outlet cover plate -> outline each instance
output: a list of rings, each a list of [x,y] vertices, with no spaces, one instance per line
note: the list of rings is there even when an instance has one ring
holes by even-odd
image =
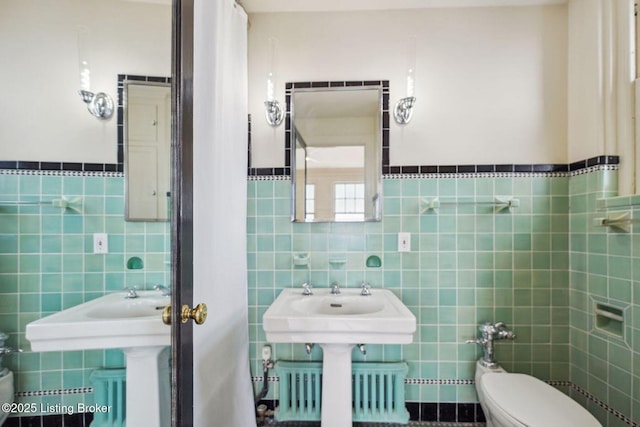
[[[401,233],[398,233],[398,252],[410,252],[411,250],[411,237],[410,233],[403,232],[399,232]]]
[[[93,233],[93,254],[108,254],[108,235],[105,233]]]

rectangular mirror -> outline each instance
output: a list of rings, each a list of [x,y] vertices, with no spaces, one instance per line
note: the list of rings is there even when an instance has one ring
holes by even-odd
[[[292,159],[292,221],[297,222],[344,222],[377,221],[381,220],[382,162],[383,119],[382,114],[383,84],[350,86],[343,83],[339,86],[316,87],[312,84],[302,85],[291,83],[289,111],[290,115],[289,127],[295,150]]]
[[[125,212],[128,221],[167,221],[169,217],[171,135],[171,88],[170,83],[129,80],[125,80],[123,86],[124,145],[125,153],[126,202]]]

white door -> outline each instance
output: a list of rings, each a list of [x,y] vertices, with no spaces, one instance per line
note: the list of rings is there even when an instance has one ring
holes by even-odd
[[[158,165],[168,165],[170,162],[171,88],[166,85],[137,84],[130,82],[126,85],[127,103],[125,123],[127,148],[126,152],[127,200],[127,218],[163,221],[168,220],[168,197],[170,189],[169,169]]]
[[[173,380],[179,385],[174,393],[174,425],[218,427],[249,427],[255,424],[253,396],[249,366],[247,282],[246,277],[246,187],[247,141],[246,13],[231,0],[211,1],[195,0],[191,9],[189,0],[180,2],[182,39],[179,44],[181,53],[179,79],[174,85],[179,105],[175,139],[182,143],[175,162],[174,189],[179,189],[174,206],[174,248],[174,278],[179,288],[174,296],[174,304],[207,303],[209,316],[204,324],[193,327],[191,322],[174,327],[174,357],[178,358]],[[189,58],[191,34],[193,37],[193,63]],[[192,344],[193,365],[189,365],[189,348]],[[190,399],[193,403],[192,419],[188,412]],[[193,93],[193,103],[188,99]]]

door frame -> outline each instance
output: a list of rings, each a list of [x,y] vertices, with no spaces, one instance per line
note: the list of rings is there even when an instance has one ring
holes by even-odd
[[[171,339],[171,423],[173,427],[193,425],[193,322],[181,323],[179,306],[187,305],[192,308],[193,296],[193,83],[193,40],[194,0],[172,0],[172,168],[171,191],[171,284],[172,291]]]

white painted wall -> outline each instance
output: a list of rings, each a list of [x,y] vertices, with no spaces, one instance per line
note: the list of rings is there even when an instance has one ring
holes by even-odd
[[[84,25],[91,29],[91,52],[92,90],[107,92],[117,102],[117,74],[132,74],[169,76],[171,71],[171,9],[169,5],[136,3],[114,0],[3,0],[0,9],[0,46],[2,94],[0,98],[0,160],[22,160],[115,163],[117,159],[116,117],[103,122],[90,115],[77,93],[79,81],[77,26]]]
[[[382,11],[295,13],[259,13],[250,15],[249,42],[249,109],[252,116],[252,158],[254,167],[278,167],[284,164],[284,126],[273,129],[265,123],[263,102],[266,97],[268,37],[278,38],[274,62],[277,98],[284,104],[284,82],[296,81],[389,79],[392,104],[405,93],[406,41],[411,34],[417,36],[416,87],[417,102],[412,123],[403,127],[391,123],[391,165],[514,163],[567,163],[567,4],[546,6],[431,9],[403,11]]]
[[[249,72],[250,112],[253,117],[253,166],[283,166],[284,125],[272,130],[264,121],[267,39],[271,36],[279,38],[275,61],[280,102],[284,102],[284,82],[306,80],[390,79],[392,103],[404,95],[405,39],[414,33],[417,37],[416,109],[412,123],[403,128],[391,123],[391,164],[532,163],[564,162],[601,154],[593,129],[593,107],[579,98],[574,105],[587,111],[570,117],[578,124],[569,128],[575,142],[567,156],[567,5],[546,6],[434,9],[403,11],[251,14],[249,36]],[[170,75],[170,6],[119,1],[45,0],[3,0],[0,22],[0,54],[5,59],[0,70],[4,96],[0,98],[0,160],[116,162],[116,120],[100,121],[91,116],[77,96],[78,78],[76,25],[92,27],[92,87],[116,95],[116,77],[118,73]],[[570,55],[591,55],[588,37],[580,39],[581,48]],[[588,72],[578,75],[578,79],[590,79]],[[575,25],[580,17],[569,20]]]
[[[577,161],[606,153],[604,130],[603,80],[602,51],[602,38],[601,0],[569,0],[568,38],[569,42],[568,125],[568,151],[570,161]]]
[[[575,161],[603,154],[620,156],[619,193],[625,195],[637,192],[635,184],[636,175],[634,131],[634,93],[633,82],[635,75],[632,65],[635,61],[631,39],[633,34],[633,0],[569,0],[569,83],[568,87],[569,105],[568,127],[569,159]]]

